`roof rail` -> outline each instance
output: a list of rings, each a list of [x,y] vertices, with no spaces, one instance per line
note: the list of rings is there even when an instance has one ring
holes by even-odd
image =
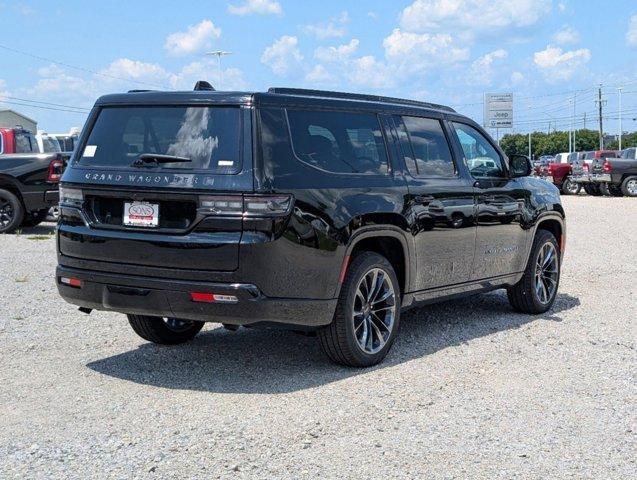
[[[139,93],[155,91],[157,90],[143,89],[131,89],[133,90],[128,90],[127,94],[128,93]]]
[[[309,89],[278,87],[272,87],[268,89],[268,93],[287,95],[292,95],[327,98],[344,99],[397,104],[435,109],[451,112],[456,112],[453,108],[439,104],[399,98],[374,95],[352,93],[332,91],[328,91]]]

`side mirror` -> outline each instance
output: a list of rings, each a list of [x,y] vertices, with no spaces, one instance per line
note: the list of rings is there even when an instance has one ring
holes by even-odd
[[[511,178],[516,178],[523,177],[531,175],[533,168],[531,162],[527,156],[523,155],[516,154],[509,157],[510,163]]]

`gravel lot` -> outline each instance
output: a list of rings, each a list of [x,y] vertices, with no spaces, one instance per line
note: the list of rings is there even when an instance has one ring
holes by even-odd
[[[0,478],[629,478],[637,476],[637,358],[634,345],[637,335],[637,199],[580,197],[564,197],[569,236],[560,292],[553,312],[535,317],[512,313],[502,291],[411,311],[404,315],[401,334],[385,363],[368,371],[337,367],[325,360],[315,339],[278,331],[240,330],[234,334],[211,324],[189,345],[161,348],[144,342],[133,333],[122,315],[96,312],[87,317],[58,298],[53,281],[55,243],[52,224],[26,230],[19,235],[0,236],[3,263],[0,280]]]

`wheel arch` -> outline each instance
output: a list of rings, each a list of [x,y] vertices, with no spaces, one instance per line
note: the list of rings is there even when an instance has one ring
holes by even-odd
[[[0,174],[0,189],[4,189],[9,191],[14,194],[19,198],[22,203],[24,203],[24,200],[22,196],[19,182],[11,176]]]
[[[345,275],[350,262],[357,254],[366,251],[371,251],[379,254],[385,257],[392,264],[399,282],[402,297],[409,288],[411,275],[411,253],[408,242],[403,231],[393,226],[374,227],[362,227],[351,239],[347,248],[339,283],[339,294],[342,281]]]

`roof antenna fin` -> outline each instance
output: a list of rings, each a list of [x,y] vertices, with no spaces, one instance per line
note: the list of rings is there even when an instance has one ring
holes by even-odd
[[[196,91],[215,91],[214,87],[208,82],[203,80],[200,80],[196,82],[194,89]]]

